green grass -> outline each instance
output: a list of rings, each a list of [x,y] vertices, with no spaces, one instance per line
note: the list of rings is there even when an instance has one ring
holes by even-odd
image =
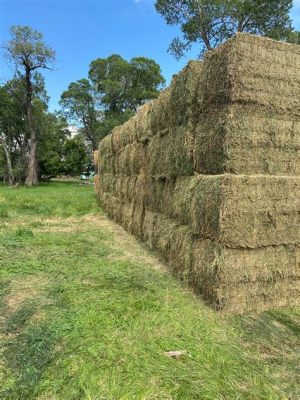
[[[205,399],[299,399],[299,366],[300,311],[287,309],[267,312],[256,316],[232,317],[221,316],[207,307],[189,291],[181,286],[146,249],[115,225],[108,221],[96,204],[92,188],[72,183],[60,183],[56,182],[34,188],[0,188],[0,334],[1,343],[0,364],[0,399],[34,399],[150,400],[175,399],[182,400]],[[168,358],[164,352],[169,350],[186,350],[188,354],[177,360]]]

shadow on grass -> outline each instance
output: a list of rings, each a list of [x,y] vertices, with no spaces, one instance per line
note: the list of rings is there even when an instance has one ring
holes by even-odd
[[[18,309],[13,312],[8,308],[6,304],[2,304],[0,311],[4,318],[1,324],[0,331],[2,342],[2,356],[4,376],[3,387],[0,387],[0,399],[22,400],[34,398],[35,391],[39,383],[43,377],[45,371],[54,358],[55,354],[55,349],[59,336],[50,321],[40,320],[36,319],[40,311],[38,305],[35,301],[30,301],[25,303]]]
[[[288,315],[284,312],[276,311],[278,312],[270,312],[270,315],[278,322],[289,329],[293,334],[299,338],[299,347],[300,345],[300,318],[299,318],[298,322],[293,319]]]
[[[3,326],[3,331],[5,334],[16,333],[26,325],[26,324],[34,314],[36,311],[36,305],[33,303],[27,303],[24,305],[19,309],[15,312],[9,315],[5,321],[4,328]]]
[[[55,348],[58,338],[54,329],[46,323],[42,323],[37,325],[31,326],[23,333],[18,336],[12,341],[8,343],[4,352],[4,358],[6,363],[6,367],[13,371],[15,378],[11,386],[0,393],[1,399],[29,399],[34,397],[35,389],[42,378],[46,369],[53,360],[55,355]]]
[[[280,342],[283,338],[285,342],[293,342],[298,339],[300,345],[300,316],[292,313],[290,310],[274,310],[272,311],[265,312],[258,316],[254,317],[240,317],[238,320],[245,333],[245,335],[252,338],[257,341],[263,340],[270,343],[273,339]]]

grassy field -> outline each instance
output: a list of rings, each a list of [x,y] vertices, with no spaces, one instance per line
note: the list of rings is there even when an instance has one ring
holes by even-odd
[[[106,218],[96,204],[92,188],[73,183],[56,182],[34,188],[0,188],[0,338],[1,342],[0,365],[0,399],[37,399],[150,400],[176,399],[180,400],[207,399],[300,399],[299,382],[300,310],[273,311],[254,316],[234,317],[222,316],[213,311],[170,276],[158,259],[132,237]],[[188,354],[178,359],[169,358],[164,353],[171,350],[186,350]]]

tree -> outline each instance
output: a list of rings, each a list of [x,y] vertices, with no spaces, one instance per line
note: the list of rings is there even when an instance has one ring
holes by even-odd
[[[5,88],[1,87],[0,90],[0,144],[2,148],[4,156],[2,159],[6,161],[6,171],[8,178],[9,185],[13,185],[15,180],[12,166],[11,155],[11,144],[13,137],[13,129],[15,117],[15,109],[14,105]]]
[[[87,149],[83,140],[78,134],[74,138],[67,140],[64,146],[64,172],[69,175],[77,175],[81,173],[87,165],[88,161]]]
[[[300,31],[292,31],[288,34],[287,41],[290,43],[300,45]]]
[[[165,81],[161,74],[160,66],[153,60],[142,57],[138,57],[134,58],[129,62],[125,60],[119,55],[113,55],[107,58],[93,60],[90,65],[89,76],[90,80],[84,79],[71,83],[66,91],[62,93],[60,103],[67,118],[71,121],[76,123],[81,127],[80,131],[91,145],[94,152],[98,147],[99,141],[111,131],[114,127],[127,121],[133,114],[141,104],[158,96],[160,88],[164,85]]]
[[[11,95],[11,89],[14,88],[14,90],[19,92],[22,86],[20,81],[14,80],[15,81],[10,81],[5,85],[0,88],[0,144],[2,147],[3,153],[5,156],[5,165],[4,169],[8,178],[9,185],[13,185],[19,178],[19,168],[18,172],[13,164],[19,164],[16,160],[25,154],[24,144],[26,137],[24,119],[25,119],[24,110],[21,104],[17,101],[16,97]]]
[[[39,131],[40,139],[37,153],[38,173],[39,179],[44,180],[48,180],[60,174],[64,173],[64,156],[65,144],[69,139],[70,133],[67,128],[67,123],[64,117],[58,114],[50,113],[42,113],[40,120],[40,127]]]
[[[157,97],[160,89],[165,85],[165,81],[161,74],[161,70],[159,65],[154,60],[143,57],[138,57],[132,58],[129,62],[125,60],[119,55],[111,55],[110,57],[96,59],[90,63],[89,77],[100,96],[102,104],[107,112],[112,113],[119,113],[128,110],[136,111],[139,106],[148,101]]]
[[[183,35],[183,38],[176,37],[170,44],[169,50],[177,59],[184,55],[186,51],[190,49],[192,44],[196,42],[200,44],[201,54],[206,50],[210,50],[219,45],[232,36],[237,32],[244,32],[261,35],[280,40],[296,39],[292,34],[293,31],[289,14],[292,7],[292,0],[156,0],[155,6],[157,11],[161,14],[169,25],[179,25]]]
[[[97,100],[96,94],[88,79],[82,79],[70,84],[67,90],[62,93],[60,103],[64,110],[66,117],[73,121],[78,122],[82,127],[84,135],[92,145],[93,151],[97,149],[99,138],[99,120],[101,117],[101,112],[99,108],[99,103]]]
[[[0,145],[1,149],[0,160],[0,175],[6,179],[7,177],[10,184],[17,182],[24,183],[26,178],[27,157],[29,152],[30,133],[28,131],[26,121],[25,98],[24,94],[26,91],[24,80],[20,79],[13,79],[0,88]],[[38,178],[44,180],[56,176],[57,174],[64,173],[63,154],[64,145],[70,134],[68,130],[66,121],[61,115],[49,113],[47,109],[46,94],[42,79],[33,79],[34,93],[32,105],[33,118],[37,128],[36,132],[38,145],[37,148],[37,164]]]
[[[25,86],[25,116],[30,137],[29,144],[27,174],[25,183],[30,186],[38,184],[37,161],[36,155],[37,153],[37,125],[34,117],[33,104],[34,93],[33,76],[39,69],[50,69],[55,59],[55,54],[53,50],[44,43],[42,33],[34,30],[28,26],[19,26],[12,26],[10,30],[11,39],[5,47],[7,57],[15,66],[18,75],[24,80]]]

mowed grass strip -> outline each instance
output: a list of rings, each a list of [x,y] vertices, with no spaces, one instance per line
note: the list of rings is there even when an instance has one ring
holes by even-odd
[[[93,188],[71,183],[55,182],[31,189],[25,188],[10,189],[0,186],[0,338],[1,342],[0,367],[0,399],[131,399],[299,399],[299,392],[299,330],[300,310],[278,310],[254,316],[225,317],[213,311],[175,280],[158,260],[132,237],[106,218],[95,203]],[[183,349],[187,353],[177,359],[166,356],[164,352]]]

